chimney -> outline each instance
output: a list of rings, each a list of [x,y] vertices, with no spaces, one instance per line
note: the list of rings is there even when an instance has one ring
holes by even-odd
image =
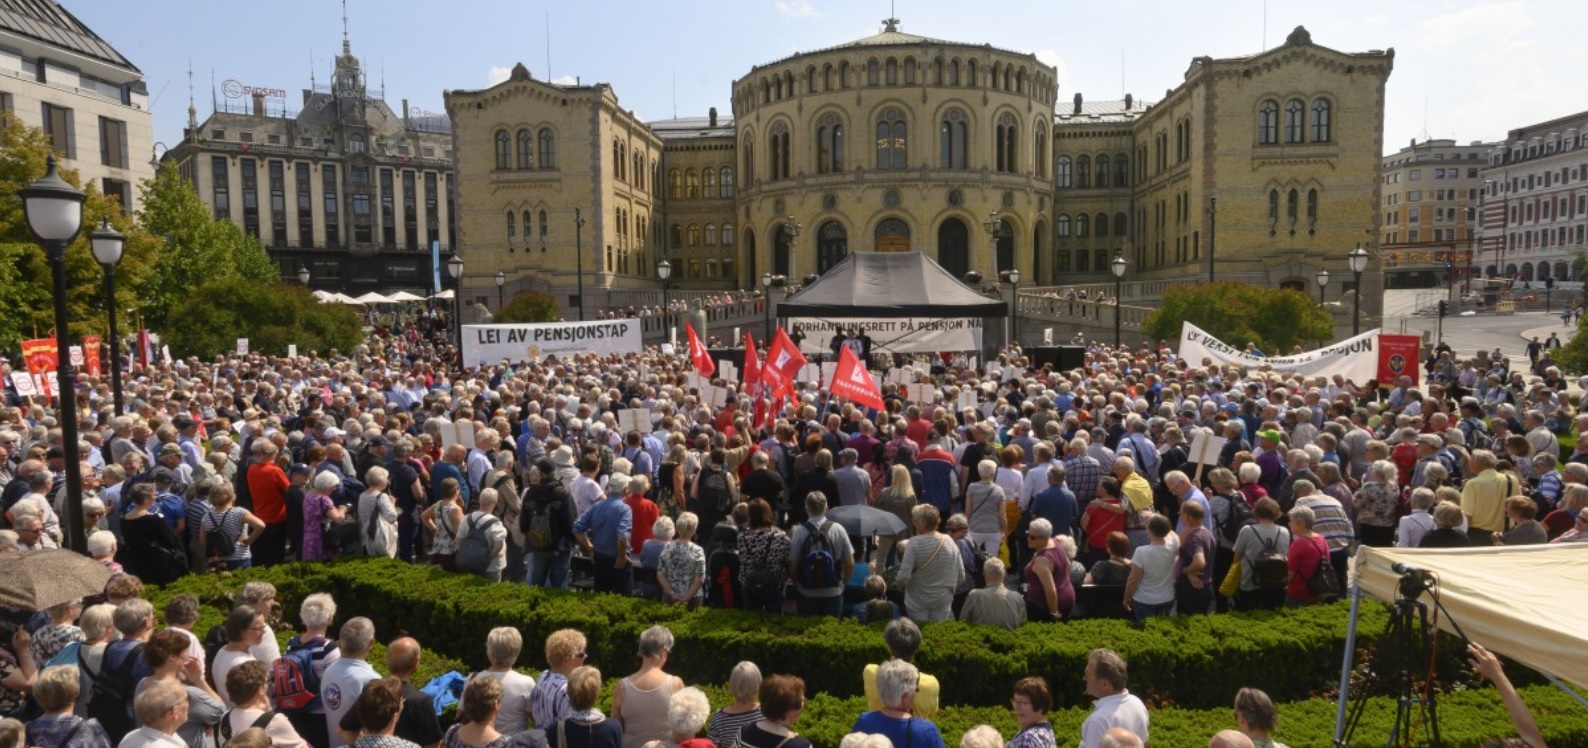
[[[1126,111],[1131,111],[1133,104],[1133,97],[1131,93],[1126,93],[1124,99],[1124,106]]]
[[[408,122],[410,117],[409,112],[409,105],[408,100],[405,98],[401,100],[402,120],[406,123]]]
[[[1080,115],[1082,112],[1083,97],[1081,93],[1077,92],[1074,96],[1073,102],[1073,110],[1072,114],[1076,115]]]
[[[713,128],[717,127],[718,121],[718,115],[717,110],[714,106],[709,109],[709,126]]]
[[[252,113],[256,116],[261,116],[265,114],[265,97],[263,93],[259,92],[255,92],[252,96]]]

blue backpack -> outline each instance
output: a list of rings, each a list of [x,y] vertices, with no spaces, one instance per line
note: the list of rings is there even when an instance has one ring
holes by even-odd
[[[828,531],[834,524],[829,520],[825,520],[819,528],[807,522],[808,535],[802,546],[798,568],[799,586],[810,590],[831,589],[842,585],[838,572],[839,564]]]
[[[295,642],[296,646],[289,646],[289,650],[271,664],[270,682],[272,698],[282,712],[304,712],[319,704],[320,678],[314,666],[315,643],[304,644]]]

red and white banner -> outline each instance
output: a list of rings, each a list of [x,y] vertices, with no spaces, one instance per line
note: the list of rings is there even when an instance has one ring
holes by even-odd
[[[757,357],[757,353],[751,333],[747,331],[744,334],[744,357],[741,374],[741,381],[748,387],[752,388],[759,383],[760,377],[761,365]]]
[[[858,404],[874,409],[882,409],[884,404],[880,393],[875,382],[860,359],[848,348],[844,347],[841,351],[830,387],[830,391],[833,395],[846,398]]]
[[[1421,338],[1415,335],[1385,335],[1379,335],[1378,366],[1377,380],[1381,386],[1390,387],[1402,376],[1409,376],[1414,387],[1420,384],[1420,370]]]
[[[698,337],[691,324],[687,322],[685,324],[690,356],[696,371],[703,377],[709,378],[715,373],[716,365],[708,350]]]
[[[762,363],[760,379],[769,385],[772,393],[776,394],[791,384],[806,365],[806,359],[784,330],[779,328],[767,352],[765,361]]]
[[[53,397],[53,389],[48,374],[56,371],[58,367],[58,355],[56,342],[54,338],[21,341],[21,351],[27,370],[35,379],[41,394],[46,397]]]

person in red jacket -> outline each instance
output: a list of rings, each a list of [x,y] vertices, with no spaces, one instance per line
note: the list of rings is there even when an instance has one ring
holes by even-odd
[[[285,554],[287,512],[285,496],[290,484],[286,474],[276,462],[279,450],[274,443],[262,439],[257,441],[259,453],[256,461],[248,467],[247,481],[253,504],[253,513],[265,523],[265,530],[252,546],[254,565],[267,566],[281,563]]]

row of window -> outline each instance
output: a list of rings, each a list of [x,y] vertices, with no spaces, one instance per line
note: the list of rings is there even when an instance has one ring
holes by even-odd
[[[1526,146],[1515,145],[1507,152],[1490,157],[1491,166],[1514,163],[1533,158],[1576,149],[1588,146],[1588,129],[1574,136],[1568,133],[1568,137],[1557,139],[1553,137],[1541,143],[1532,143]]]
[[[1463,173],[1463,168],[1455,167],[1432,169],[1432,178],[1437,180],[1462,178],[1464,173],[1466,178],[1475,179],[1480,175],[1477,167],[1467,167]],[[1386,184],[1400,184],[1402,174],[1406,174],[1408,181],[1420,181],[1422,177],[1422,169],[1412,169],[1385,175],[1381,180]]]
[[[972,59],[963,62],[957,57],[938,56],[923,70],[912,55],[901,60],[894,57],[868,59],[864,67],[864,85],[868,87],[923,84],[958,87],[981,87],[982,83],[977,61]],[[859,84],[857,71],[846,61],[826,63],[819,69],[813,64],[807,66],[803,76],[803,91],[799,90],[792,70],[760,78],[755,85],[756,96],[740,97],[740,109],[751,109],[757,99],[763,105],[793,97],[801,93],[812,94],[843,90]],[[1026,94],[1030,80],[1036,83],[1031,92],[1037,101],[1050,103],[1054,88],[1045,76],[1038,74],[1033,77],[1025,67],[994,61],[985,82],[986,87],[1019,95]]]
[[[1512,232],[1507,235],[1507,244],[1509,249],[1524,249],[1556,247],[1576,247],[1585,243],[1585,226],[1580,224],[1574,227],[1564,227],[1534,231]]]
[[[1127,217],[1123,212],[1114,214],[1112,223],[1113,231],[1110,233],[1110,222],[1108,214],[1100,212],[1092,219],[1085,214],[1077,215],[1073,221],[1073,236],[1078,237],[1086,237],[1091,234],[1098,237],[1119,236],[1127,236],[1129,232]],[[1056,234],[1061,240],[1072,236],[1072,218],[1067,214],[1059,214],[1055,220]]]
[[[876,121],[872,168],[881,171],[911,169],[909,154],[909,125],[905,113],[897,107],[887,107],[880,112]],[[970,139],[969,119],[961,108],[951,108],[943,114],[938,124],[938,169],[968,170],[967,145]],[[815,170],[817,174],[842,173],[846,168],[846,133],[844,121],[834,112],[818,118],[815,129]],[[994,127],[992,169],[1001,173],[1018,173],[1021,160],[1019,123],[1011,112],[1000,113]],[[794,177],[792,140],[788,122],[780,120],[769,128],[766,144],[771,182]],[[1039,121],[1034,130],[1031,155],[1038,177],[1047,177],[1048,135],[1046,124]],[[755,179],[755,149],[753,132],[747,132],[742,143],[744,173],[750,181]]]
[[[1285,211],[1285,216],[1290,226],[1294,227],[1298,221],[1300,192],[1296,189],[1291,189],[1284,195]],[[1309,189],[1306,195],[1306,215],[1309,226],[1316,224],[1319,216],[1319,191],[1315,189]],[[1280,219],[1281,192],[1274,188],[1269,194],[1268,205],[1268,219],[1271,226],[1277,226]]]
[[[1300,98],[1293,98],[1284,102],[1283,140],[1284,144],[1298,144],[1307,142],[1324,143],[1332,141],[1332,106],[1329,100],[1320,97],[1312,100],[1310,118],[1310,138],[1308,131],[1309,120],[1306,105]],[[1262,144],[1277,144],[1281,142],[1280,114],[1281,106],[1278,100],[1268,99],[1259,103],[1257,115],[1257,143]]]
[[[1570,183],[1574,179],[1578,181],[1588,181],[1588,163],[1575,167],[1563,167],[1557,170],[1553,170],[1521,176],[1515,176],[1510,179],[1508,184],[1497,180],[1489,180],[1487,187],[1489,195],[1494,195],[1498,192],[1509,191],[1513,192],[1528,189],[1546,188]]]
[[[354,164],[346,170],[347,181],[340,180],[342,169],[336,164],[319,164],[321,187],[320,209],[323,217],[324,246],[340,247],[346,237],[359,244],[379,243],[386,246],[419,249],[440,240],[441,175],[434,171],[400,170],[388,168],[378,169],[378,193],[371,180],[371,167]],[[288,163],[281,160],[267,160],[263,186],[257,159],[243,158],[238,163],[242,225],[245,232],[278,248],[294,243],[289,234]],[[291,162],[297,233],[296,247],[316,247],[311,164],[305,161]],[[217,220],[232,220],[231,158],[217,155],[210,158],[211,206]],[[450,213],[447,218],[448,243],[455,246],[455,219]],[[404,210],[400,236],[396,208],[399,196]],[[268,211],[261,210],[261,188],[266,191]],[[270,221],[270,235],[262,235],[262,220]],[[451,201],[453,184],[446,180],[447,202]],[[373,206],[377,195],[381,211],[376,215]],[[184,178],[194,177],[184,162]]]
[[[556,136],[552,128],[541,128],[537,133],[528,128],[522,128],[513,133],[503,128],[495,133],[495,169],[503,170],[556,169]]]
[[[612,145],[612,152],[614,175],[618,181],[628,183],[641,191],[647,191],[647,173],[650,178],[650,184],[654,185],[658,181],[659,163],[648,158],[645,153],[636,148],[630,160],[627,144],[615,138]]]
[[[703,232],[701,224],[691,223],[686,226],[675,223],[670,226],[670,246],[674,248],[702,246],[734,246],[737,242],[735,226],[731,223],[725,223],[720,226],[712,223],[705,224]]]
[[[1099,154],[1094,158],[1088,155],[1082,155],[1073,159],[1068,155],[1058,156],[1056,170],[1056,187],[1061,188],[1107,188],[1112,186],[1123,187],[1129,186],[1129,160],[1126,154],[1120,153],[1111,157],[1107,154]],[[1096,168],[1094,181],[1094,163]]]
[[[1558,201],[1548,198],[1510,205],[1508,212],[1509,223],[1517,223],[1523,221],[1540,221],[1572,219],[1578,215],[1588,214],[1588,195],[1576,195],[1574,212],[1573,207],[1573,200],[1571,196],[1560,197]]]
[[[706,168],[698,171],[692,168],[687,170],[671,169],[668,176],[668,195],[669,199],[722,198],[732,198],[735,194],[733,170],[730,166],[718,169]]]

